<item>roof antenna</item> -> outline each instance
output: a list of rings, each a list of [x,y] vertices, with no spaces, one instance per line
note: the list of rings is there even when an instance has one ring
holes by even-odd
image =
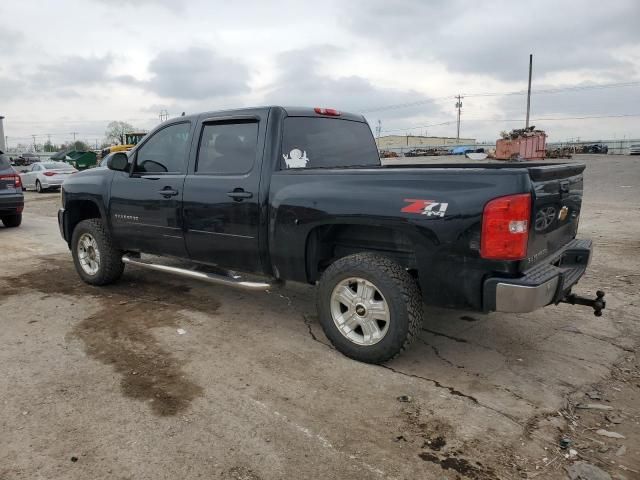
[[[183,111],[181,115],[182,116],[184,117],[185,116],[185,112]]]

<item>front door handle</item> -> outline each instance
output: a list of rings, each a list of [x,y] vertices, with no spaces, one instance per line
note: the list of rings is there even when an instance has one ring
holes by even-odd
[[[170,197],[178,195],[179,192],[171,187],[167,186],[162,189],[158,191],[158,192],[166,198],[170,198]]]
[[[253,196],[252,192],[247,192],[240,188],[237,188],[232,191],[227,193],[227,195],[237,201],[241,201],[242,199],[246,199],[254,197]]]

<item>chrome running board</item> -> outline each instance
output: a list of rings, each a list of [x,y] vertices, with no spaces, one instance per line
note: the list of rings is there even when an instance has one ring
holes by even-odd
[[[242,277],[232,274],[224,275],[187,269],[171,266],[154,263],[146,262],[138,258],[133,258],[127,254],[122,256],[122,262],[125,263],[152,270],[174,274],[189,278],[205,281],[211,283],[255,291],[262,291],[274,288],[280,286],[281,282],[275,279],[269,282],[258,282],[242,280]]]

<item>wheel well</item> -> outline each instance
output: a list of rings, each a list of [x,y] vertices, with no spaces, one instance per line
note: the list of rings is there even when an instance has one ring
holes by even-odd
[[[101,218],[101,213],[98,207],[94,202],[87,200],[76,200],[70,203],[64,208],[68,213],[66,229],[68,229],[68,233],[67,237],[70,243],[74,230],[78,223],[84,220],[94,218]]]
[[[337,259],[356,253],[365,252],[376,252],[392,258],[398,263],[408,269],[412,275],[417,276],[417,265],[414,244],[409,235],[399,230],[387,227],[355,224],[342,224],[338,225],[327,225],[316,228],[310,232],[307,238],[306,253],[306,264],[308,280],[312,283],[316,281],[327,267]]]

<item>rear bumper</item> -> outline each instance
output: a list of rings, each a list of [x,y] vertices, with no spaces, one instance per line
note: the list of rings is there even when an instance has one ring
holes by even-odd
[[[49,188],[59,188],[63,185],[64,179],[49,179],[41,182],[41,186],[46,189]]]
[[[525,272],[524,276],[517,278],[490,278],[484,281],[483,296],[484,310],[518,313],[530,312],[550,304],[559,302],[565,297],[584,274],[591,259],[592,251],[592,244],[590,240],[582,240],[574,239],[561,250],[546,260],[544,264],[538,265]]]
[[[14,194],[4,194],[0,195],[0,214],[7,215],[17,214],[22,212],[24,207],[24,197],[21,192]]]

